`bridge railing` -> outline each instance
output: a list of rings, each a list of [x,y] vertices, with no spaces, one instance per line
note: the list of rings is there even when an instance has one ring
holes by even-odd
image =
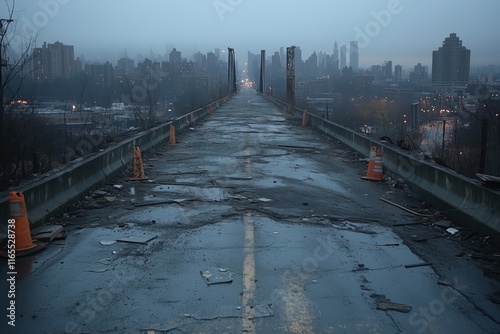
[[[383,164],[385,171],[404,180],[414,191],[418,192],[423,199],[437,206],[444,207],[449,217],[484,233],[493,233],[495,237],[500,239],[500,192],[484,186],[477,180],[468,178],[440,165],[421,159],[393,145],[383,143],[362,133],[352,130],[313,114],[307,112],[306,125],[311,126],[340,141],[368,158],[372,146],[377,146],[383,150]],[[285,102],[269,96],[264,96],[285,113],[298,119],[303,117],[304,110],[290,105]]]
[[[38,178],[10,191],[18,191],[24,193],[28,214],[31,224],[35,226],[42,223],[45,218],[56,213],[59,209],[80,199],[89,190],[102,183],[110,180],[130,165],[133,157],[133,147],[139,147],[144,152],[159,144],[168,142],[170,135],[170,125],[173,124],[177,130],[182,130],[217,108],[229,98],[225,97],[208,105],[176,118],[166,123],[144,131],[129,139],[123,141],[100,152],[81,157],[65,165],[60,166],[59,170],[46,173]],[[9,209],[8,192],[2,192],[0,196],[0,233],[6,231],[6,227],[10,214]]]

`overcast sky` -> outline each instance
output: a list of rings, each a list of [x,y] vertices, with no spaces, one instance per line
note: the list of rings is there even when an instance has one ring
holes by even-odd
[[[430,66],[432,54],[453,31],[471,51],[471,65],[500,64],[500,39],[499,0],[362,0],[353,1],[323,0],[104,0],[16,0],[16,15],[17,28],[26,31],[34,28],[39,31],[37,45],[58,41],[75,46],[75,56],[85,55],[86,60],[116,60],[126,48],[130,57],[135,58],[139,52],[148,57],[151,49],[159,55],[174,47],[182,51],[182,57],[190,57],[196,51],[207,52],[217,48],[233,47],[240,62],[246,58],[247,51],[258,53],[264,48],[269,55],[283,47],[294,45],[301,46],[304,61],[313,51],[332,53],[335,40],[340,46],[358,38],[360,46],[360,67],[366,67],[389,60],[407,67],[412,66],[419,62]],[[4,2],[13,0],[1,0],[0,17],[4,18],[6,11]]]

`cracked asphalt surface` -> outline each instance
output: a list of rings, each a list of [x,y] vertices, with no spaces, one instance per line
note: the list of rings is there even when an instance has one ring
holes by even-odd
[[[18,274],[16,301],[17,316],[15,329],[6,327],[5,319],[0,325],[1,333],[394,333],[500,333],[500,308],[490,297],[500,291],[498,281],[484,270],[457,239],[427,221],[378,200],[380,196],[410,207],[422,207],[408,190],[393,188],[389,182],[377,183],[361,180],[367,164],[339,143],[312,130],[300,128],[299,123],[251,91],[243,90],[226,104],[185,132],[177,134],[178,145],[162,145],[143,156],[148,182],[130,182],[131,169],[103,188],[104,194],[92,194],[52,222],[66,225],[67,239],[50,244],[43,252],[17,260]],[[153,238],[144,244],[114,242],[127,237]],[[6,281],[2,280],[2,291],[7,291]],[[114,188],[115,184],[124,185],[122,190]],[[429,212],[442,217],[430,207]],[[2,272],[8,272],[3,261]]]

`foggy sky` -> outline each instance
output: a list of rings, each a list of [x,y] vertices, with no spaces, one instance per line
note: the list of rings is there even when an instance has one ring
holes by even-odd
[[[389,60],[408,68],[419,62],[430,66],[432,54],[452,32],[457,33],[464,45],[471,50],[471,65],[500,64],[500,40],[497,35],[500,30],[500,1],[496,0],[360,0],[356,1],[318,0],[91,0],[16,0],[16,15],[17,29],[26,32],[33,30],[38,31],[37,45],[58,41],[75,46],[75,56],[85,55],[86,60],[114,61],[123,55],[124,48],[133,59],[139,53],[148,58],[151,49],[157,54],[164,54],[174,46],[181,51],[183,57],[191,57],[196,50],[205,53],[217,48],[233,47],[240,62],[245,62],[247,51],[258,53],[264,48],[270,55],[281,47],[296,45],[301,47],[304,61],[314,51],[332,54],[335,40],[340,46],[356,39],[360,39],[360,67],[366,67]],[[0,4],[0,19],[6,15],[5,3]]]

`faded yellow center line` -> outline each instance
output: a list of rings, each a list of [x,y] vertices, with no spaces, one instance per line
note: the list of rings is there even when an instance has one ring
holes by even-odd
[[[287,332],[292,333],[313,333],[315,332],[313,324],[313,317],[310,313],[310,310],[313,303],[309,300],[305,294],[305,288],[306,280],[297,277],[296,281],[284,282],[286,284],[283,299],[284,315],[285,319],[284,324]]]
[[[254,222],[250,213],[246,213],[243,217],[245,232],[245,256],[243,270],[243,296],[242,300],[243,306],[243,312],[242,333],[256,333],[255,324],[253,320],[254,313],[252,308],[250,306],[250,301],[254,300],[255,290],[255,259],[254,254],[255,250],[254,231]]]

